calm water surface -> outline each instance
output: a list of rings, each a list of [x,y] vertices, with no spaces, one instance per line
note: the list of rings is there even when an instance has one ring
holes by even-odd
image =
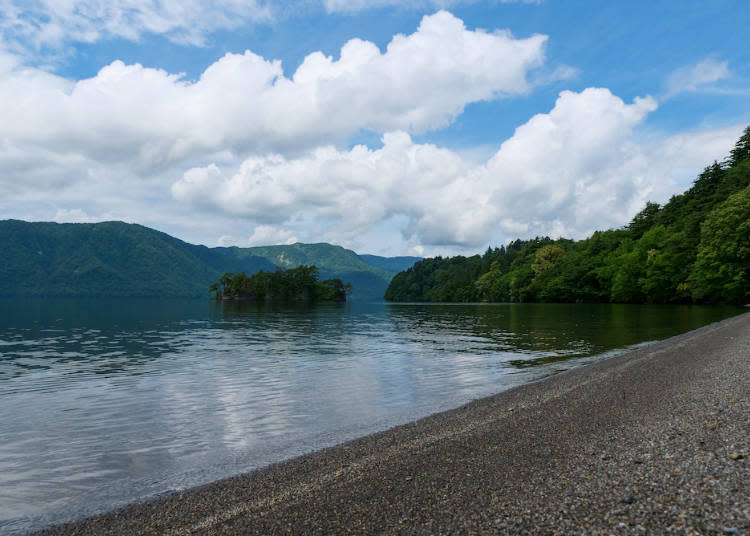
[[[3,301],[0,307],[0,534],[19,533],[251,469],[398,424],[610,355],[634,345],[671,336],[741,312],[731,308],[594,305],[420,305],[355,304],[292,308],[280,308],[199,301]]]

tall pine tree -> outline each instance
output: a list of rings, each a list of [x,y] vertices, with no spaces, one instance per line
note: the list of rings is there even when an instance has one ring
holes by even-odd
[[[750,126],[748,126],[736,144],[734,149],[730,150],[730,156],[728,162],[730,166],[735,166],[744,160],[750,159]]]

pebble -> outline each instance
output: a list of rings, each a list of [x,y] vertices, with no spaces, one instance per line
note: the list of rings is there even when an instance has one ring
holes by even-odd
[[[521,534],[744,534],[748,532],[750,482],[740,457],[747,456],[750,403],[750,369],[746,364],[750,343],[750,313],[715,324],[713,331],[699,330],[531,384],[467,406],[351,442],[347,462],[359,468],[353,473],[341,469],[340,448],[325,450],[244,475],[104,514],[97,523],[90,519],[47,529],[45,535],[118,536],[125,534],[204,534],[214,536],[241,534]],[[703,424],[717,407],[722,407],[722,419],[712,418],[713,433]],[[625,406],[615,394],[627,389],[630,402]],[[694,448],[698,439],[706,438],[711,448]],[[504,410],[511,406],[524,409],[511,416]],[[348,476],[329,485],[337,475]]]

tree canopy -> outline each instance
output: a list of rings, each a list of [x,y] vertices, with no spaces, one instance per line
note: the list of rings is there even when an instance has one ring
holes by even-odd
[[[578,241],[540,237],[524,241],[518,240],[497,248],[489,247],[483,255],[425,259],[395,276],[384,297],[392,301],[591,302],[653,303],[747,303],[750,299],[750,127],[748,127],[723,164],[715,162],[704,169],[686,192],[672,197],[663,207],[650,201],[623,229],[598,231],[588,238]]]
[[[243,272],[238,274],[226,273],[217,281],[210,286],[209,290],[218,299],[239,299],[257,301],[346,301],[346,297],[351,291],[351,285],[342,283],[341,279],[336,278],[318,281],[319,271],[315,265],[307,266],[303,265],[298,267],[286,270],[280,268],[273,272],[269,272],[262,270],[250,277]]]

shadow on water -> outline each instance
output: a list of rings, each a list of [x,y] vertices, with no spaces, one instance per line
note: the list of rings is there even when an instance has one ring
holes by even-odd
[[[506,352],[515,354],[515,358],[503,363],[518,368],[525,368],[599,354],[673,336],[742,312],[738,307],[712,307],[673,305],[576,304],[483,304],[390,304],[389,310],[399,328],[412,334],[415,341],[428,342],[449,331],[460,338],[463,344],[455,351],[485,353]]]
[[[246,301],[184,300],[83,300],[67,299],[45,300],[5,300],[0,300],[0,380],[8,380],[29,373],[57,370],[67,378],[78,375],[136,375],[156,373],[163,367],[155,362],[196,348],[200,338],[237,347],[243,344],[256,348],[262,346],[280,357],[301,354],[320,357],[372,350],[351,347],[351,339],[359,334],[377,331],[398,333],[403,342],[420,345],[436,354],[448,353],[507,358],[494,360],[503,367],[527,368],[595,355],[674,335],[740,312],[737,308],[598,304],[358,304],[261,303]]]
[[[140,368],[167,353],[177,351],[188,342],[178,337],[164,337],[164,332],[175,334],[188,329],[191,324],[208,321],[206,303],[193,300],[176,301],[142,300],[84,300],[66,299],[44,300],[0,300],[0,380],[14,378],[25,373],[58,369],[68,376],[81,373],[97,375],[138,374]]]

